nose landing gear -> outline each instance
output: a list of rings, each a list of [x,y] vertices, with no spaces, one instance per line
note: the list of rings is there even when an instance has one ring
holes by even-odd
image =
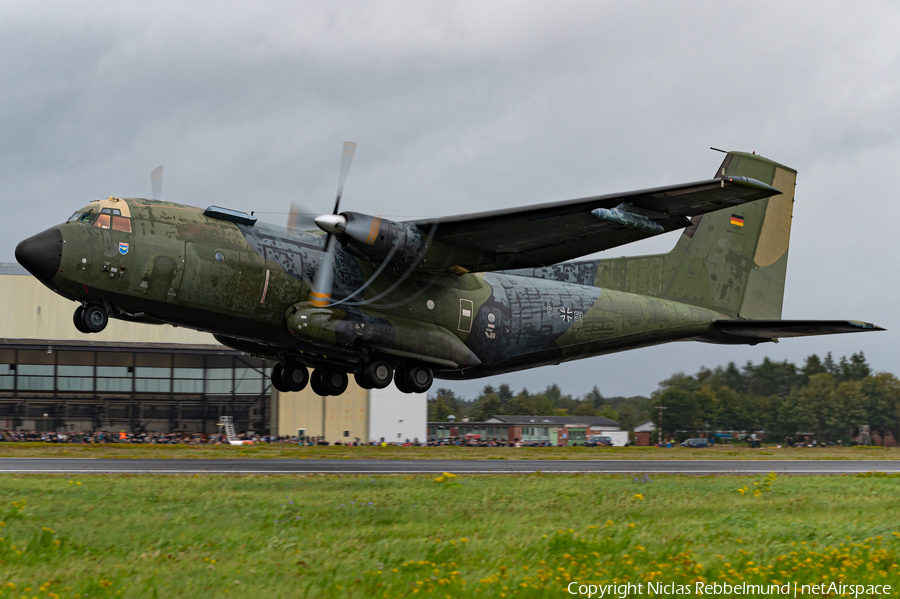
[[[96,304],[89,304],[85,306],[79,306],[75,311],[73,315],[73,321],[74,325],[78,331],[86,334],[91,333],[98,333],[104,330],[108,324],[109,318],[108,312],[102,305]]]

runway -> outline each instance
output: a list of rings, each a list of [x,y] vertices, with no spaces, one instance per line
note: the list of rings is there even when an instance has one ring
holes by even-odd
[[[874,460],[870,461],[832,460],[616,460],[410,460],[236,459],[107,459],[61,458],[0,458],[0,472],[11,473],[122,474],[353,474],[359,475],[433,473],[449,472],[457,474],[532,474],[537,472],[575,474],[681,474],[702,475],[753,474],[834,475],[870,472],[900,473],[900,461]]]

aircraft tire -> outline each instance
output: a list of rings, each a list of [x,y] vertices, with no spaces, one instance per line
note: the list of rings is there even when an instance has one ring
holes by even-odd
[[[342,394],[346,391],[349,382],[347,373],[339,369],[331,367],[324,367],[321,372],[321,385],[323,390],[326,391],[327,395],[338,396]]]
[[[393,377],[393,371],[389,362],[383,359],[375,359],[367,364],[365,368],[366,379],[374,389],[383,389],[390,385]]]
[[[366,365],[364,361],[360,360],[356,365],[354,369],[354,377],[355,381],[359,387],[368,390],[373,388],[373,386],[366,377]]]
[[[282,372],[283,372],[281,363],[276,363],[271,372],[271,382],[273,387],[280,392],[289,392],[289,390],[282,380]]]
[[[306,387],[310,380],[310,376],[307,367],[299,362],[292,361],[281,367],[281,383],[289,392],[297,392],[301,391]],[[273,376],[275,370],[273,367]]]
[[[414,365],[405,370],[405,383],[412,393],[423,393],[429,390],[433,382],[433,374],[430,368],[426,366],[422,366]]]
[[[98,304],[90,304],[82,310],[82,322],[85,328],[92,333],[98,333],[104,330],[108,323],[109,317],[105,308]]]
[[[85,334],[89,334],[91,332],[85,327],[83,317],[83,313],[84,309],[83,306],[78,306],[74,312],[73,318],[73,322],[76,329],[80,332]]]
[[[401,368],[398,368],[393,379],[394,383],[398,390],[406,394],[408,394],[412,392],[406,384],[405,373],[405,369]]]
[[[325,396],[329,395],[325,390],[322,385],[321,380],[321,372],[319,369],[315,369],[312,373],[310,377],[310,386],[314,393],[319,396]]]

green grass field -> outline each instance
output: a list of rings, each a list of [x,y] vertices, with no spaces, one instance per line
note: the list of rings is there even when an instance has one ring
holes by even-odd
[[[81,457],[104,458],[153,458],[158,459],[199,458],[388,459],[503,459],[508,460],[531,459],[627,460],[708,459],[739,460],[753,459],[776,460],[805,460],[809,459],[848,460],[900,460],[900,448],[863,447],[791,448],[764,447],[759,449],[735,446],[719,446],[707,449],[640,447],[595,448],[585,447],[501,448],[366,446],[360,447],[338,446],[258,445],[253,446],[105,444],[74,445],[39,443],[0,443],[0,457]]]
[[[696,580],[787,584],[826,581],[900,585],[900,507],[896,501],[900,478],[888,475],[817,477],[736,477],[553,475],[464,476],[436,481],[434,476],[111,476],[11,475],[0,479],[0,597],[343,597],[563,597],[567,583],[648,582],[690,584]]]

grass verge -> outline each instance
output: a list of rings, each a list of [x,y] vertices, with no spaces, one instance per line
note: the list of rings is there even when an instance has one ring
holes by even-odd
[[[768,460],[900,460],[900,448],[863,447],[791,448],[768,447],[756,450],[745,447],[720,446],[705,449],[641,447],[592,448],[586,447],[501,448],[367,446],[358,447],[340,446],[255,445],[251,446],[203,445],[86,444],[78,445],[43,443],[0,443],[0,457],[18,458],[31,457],[70,457],[124,459],[133,458],[161,459],[202,458],[231,459],[241,458],[280,459],[460,459],[533,460],[547,459],[558,460],[682,460],[689,459],[740,460],[755,459]]]
[[[698,581],[763,584],[811,583],[900,584],[900,508],[895,500],[900,478],[890,475],[823,477],[733,477],[557,475],[453,477],[411,476],[252,476],[232,477],[15,475],[0,479],[0,597],[106,597],[221,596],[378,598],[383,597],[560,597],[569,583],[651,582],[692,585]]]

